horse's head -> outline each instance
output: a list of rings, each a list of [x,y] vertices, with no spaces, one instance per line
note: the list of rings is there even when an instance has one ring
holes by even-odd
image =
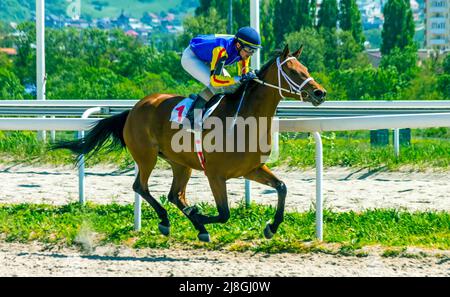
[[[287,45],[282,53],[274,60],[270,68],[273,71],[266,71],[271,73],[271,80],[277,84],[281,97],[294,97],[299,96],[302,101],[306,101],[311,103],[315,106],[317,106],[324,102],[326,94],[326,90],[310,76],[307,68],[298,60],[303,50],[303,44],[297,51],[291,54]]]

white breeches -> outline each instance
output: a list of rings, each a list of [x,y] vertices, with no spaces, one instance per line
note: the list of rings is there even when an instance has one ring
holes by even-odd
[[[210,78],[211,74],[210,63],[205,62],[199,59],[191,49],[192,48],[188,47],[184,51],[181,60],[182,67],[192,76],[211,90],[214,94],[221,93],[225,93],[236,89],[236,86],[223,87],[217,88],[213,87],[210,83]],[[228,72],[224,68],[222,71],[224,76],[230,76]]]

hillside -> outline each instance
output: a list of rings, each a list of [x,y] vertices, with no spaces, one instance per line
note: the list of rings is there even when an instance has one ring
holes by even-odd
[[[123,10],[127,16],[141,18],[144,12],[153,12],[158,13],[162,11],[180,12],[182,13],[191,11],[198,6],[199,0],[166,0],[162,1],[158,0],[81,0],[81,17],[85,19],[108,17],[116,18]],[[0,0],[0,21],[14,21],[19,22],[29,20],[34,16],[35,8],[35,0]],[[69,5],[69,0],[46,0],[46,12],[49,14],[64,15]]]

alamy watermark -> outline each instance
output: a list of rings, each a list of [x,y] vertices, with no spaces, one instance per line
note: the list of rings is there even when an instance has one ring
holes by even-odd
[[[235,117],[228,117],[224,120],[213,116],[206,119],[203,124],[202,151],[207,153],[216,152],[249,153],[261,153],[261,163],[272,162],[278,159],[278,150],[273,150],[272,146],[273,140],[273,135],[279,131],[279,126],[278,121],[272,121],[272,117]],[[179,130],[179,124],[172,121],[171,128],[177,130],[174,134],[171,140],[171,147],[174,152],[190,152],[197,150],[193,142],[195,137],[184,129]],[[190,124],[186,119],[182,122],[184,126],[190,128]]]
[[[72,20],[77,20],[80,18],[81,14],[81,0],[65,0],[70,4],[67,6],[66,13]]]

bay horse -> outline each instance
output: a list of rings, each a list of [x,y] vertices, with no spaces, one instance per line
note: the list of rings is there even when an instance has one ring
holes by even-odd
[[[240,151],[204,152],[205,168],[203,169],[195,151],[175,152],[171,145],[171,140],[175,133],[179,133],[181,129],[173,129],[169,120],[172,110],[185,97],[168,94],[152,94],[142,99],[130,110],[98,121],[85,137],[79,140],[56,143],[53,148],[67,148],[79,155],[98,152],[101,147],[108,143],[108,148],[127,147],[138,167],[138,174],[132,188],[139,194],[153,207],[161,221],[158,226],[161,234],[170,235],[170,224],[167,211],[149,192],[148,181],[157,161],[158,156],[166,160],[171,166],[173,173],[173,180],[167,199],[176,205],[192,223],[197,230],[199,240],[207,242],[211,239],[204,225],[214,223],[226,223],[230,216],[226,184],[227,179],[242,177],[275,188],[278,195],[278,202],[273,223],[267,223],[264,232],[265,238],[271,238],[276,232],[283,219],[287,189],[284,183],[274,175],[261,159],[262,153],[259,148],[255,151]],[[311,77],[306,67],[299,62],[298,58],[302,52],[303,46],[291,55],[287,45],[284,50],[279,52],[257,72],[258,79],[245,83],[233,94],[226,95],[212,114],[225,122],[226,117],[233,117],[238,108],[239,98],[244,99],[238,115],[244,119],[250,117],[269,119],[265,132],[269,146],[271,142],[271,123],[279,102],[285,95],[296,96],[317,106],[323,102],[326,94],[325,89]],[[204,170],[214,197],[218,212],[216,216],[202,215],[197,207],[189,206],[185,195],[187,184],[193,170]],[[190,137],[194,137],[192,133],[184,131]],[[203,138],[208,129],[202,131]],[[224,124],[224,134],[227,128]]]

